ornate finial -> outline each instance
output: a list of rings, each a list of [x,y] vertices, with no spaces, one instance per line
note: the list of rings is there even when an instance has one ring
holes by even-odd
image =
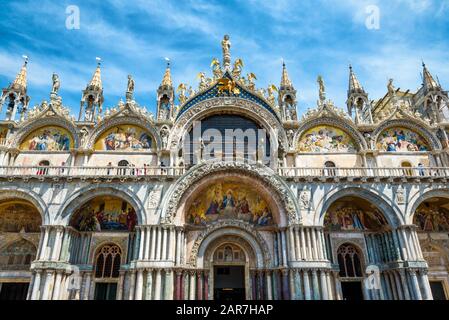
[[[230,55],[231,44],[229,35],[225,35],[223,40],[222,40],[223,60],[223,65],[224,69],[229,71],[231,67],[231,53]]]
[[[102,58],[96,57],[97,63],[97,67],[95,72],[89,85],[88,84],[89,89],[97,90],[101,90],[102,89],[101,70],[101,59]]]
[[[17,75],[15,79],[12,83],[10,87],[13,89],[17,90],[26,91],[27,87],[27,65],[29,60],[27,55],[23,55],[24,63],[20,71]]]
[[[427,68],[423,60],[422,64],[423,68],[423,83],[426,89],[429,90],[433,90],[440,89],[440,87],[438,83],[435,80],[432,75]]]
[[[165,59],[167,63],[166,69],[162,82],[161,86],[167,86],[172,87],[173,85],[173,83],[171,77],[170,63],[170,59],[169,58],[165,58]]]
[[[282,60],[283,69],[282,73],[281,84],[281,88],[290,87],[292,87],[292,83],[289,77],[287,70],[286,65],[284,60]]]
[[[364,90],[359,81],[353,70],[351,63],[349,66],[350,73],[349,80],[349,92],[358,91],[364,91]]]

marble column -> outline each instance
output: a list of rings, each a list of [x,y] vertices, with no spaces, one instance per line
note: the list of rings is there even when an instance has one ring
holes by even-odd
[[[125,273],[124,271],[120,271],[119,278],[118,286],[117,291],[117,300],[123,300],[123,291],[124,281]]]
[[[295,270],[294,272],[295,292],[295,299],[298,300],[304,300],[304,298],[302,288],[302,283],[303,283],[302,279],[302,275],[300,270]]]
[[[42,300],[50,300],[51,298],[53,288],[54,284],[54,271],[47,271],[46,274],[44,285],[43,295]]]
[[[150,260],[156,260],[156,236],[157,232],[156,231],[156,227],[152,226],[150,230],[151,230],[151,246]],[[150,234],[147,235],[149,238]]]
[[[304,290],[305,300],[312,300],[312,297],[310,283],[309,272],[308,270],[304,270],[303,272],[304,282]]]
[[[405,300],[411,300],[411,297],[408,285],[407,276],[404,270],[399,270],[399,273],[402,285],[404,296]]]
[[[209,300],[209,271],[205,271],[204,274],[204,292],[203,299],[205,300]]]
[[[144,275],[142,269],[139,269],[137,272],[137,277],[135,295],[135,300],[142,300],[143,290]]]
[[[319,284],[318,279],[317,270],[313,269],[312,272],[313,290],[313,296],[314,300],[320,300]]]
[[[410,270],[410,275],[412,282],[413,291],[413,295],[415,300],[422,300],[422,296],[420,288],[418,281],[417,275],[415,270]]]
[[[41,254],[39,258],[39,260],[47,260],[48,258],[48,243],[49,237],[50,227],[46,226],[41,227],[44,228],[44,239],[42,243]]]
[[[197,287],[197,300],[203,300],[203,294],[202,277],[202,271],[197,271],[197,279],[196,283]]]
[[[35,274],[33,287],[32,290],[31,300],[40,300],[40,294],[41,276],[41,271],[37,270]]]
[[[161,300],[162,281],[162,278],[161,269],[156,269],[155,282],[155,287],[154,300]]]
[[[430,283],[428,278],[427,271],[420,271],[420,277],[423,289],[424,289],[424,292],[423,299],[428,300],[433,300],[433,295],[431,291]]]
[[[294,227],[294,236],[295,244],[296,256],[296,260],[301,260],[303,258],[301,254],[301,250],[300,239],[299,234],[298,227]]]
[[[290,227],[288,228],[289,240],[289,246],[288,250],[290,259],[290,261],[295,260],[297,260],[296,250],[294,237],[293,228],[294,227]]]
[[[162,232],[162,249],[161,253],[160,260],[166,260],[167,258],[167,240],[168,231],[166,227],[163,227],[161,232]]]
[[[272,289],[272,285],[271,272],[269,269],[266,273],[266,280],[267,296],[267,300],[272,300],[273,298]]]
[[[322,300],[329,300],[327,284],[326,276],[326,272],[323,270],[321,270],[320,273],[320,280],[322,296]]]
[[[339,277],[339,273],[335,271],[334,273],[333,271],[334,284],[335,288],[336,300],[343,300],[343,294],[341,284]]]
[[[85,285],[84,289],[83,300],[89,300],[91,285],[91,274],[90,272],[86,272],[85,277]]]
[[[196,272],[192,270],[191,272],[190,270],[190,291],[189,300],[195,300],[196,296],[195,295],[196,286],[195,285],[195,274]]]
[[[153,300],[153,269],[147,269],[146,280],[145,301],[146,300]]]
[[[135,282],[136,274],[135,270],[133,270],[130,272],[129,279],[129,289],[128,300],[133,300],[135,288]]]
[[[301,252],[302,260],[308,260],[307,254],[306,251],[306,245],[305,241],[304,228],[299,228],[301,243]]]
[[[182,296],[181,297],[182,284],[181,286],[182,280],[182,272],[181,270],[177,270],[176,273],[176,295],[175,299],[177,300],[181,300]]]
[[[170,269],[165,269],[165,284],[164,299],[167,300],[173,300],[174,296],[173,288],[174,286],[174,272]]]

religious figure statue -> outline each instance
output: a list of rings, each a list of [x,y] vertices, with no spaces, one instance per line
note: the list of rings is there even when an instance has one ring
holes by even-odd
[[[229,35],[225,35],[223,40],[222,41],[223,59],[223,63],[225,68],[229,68],[231,63],[231,56],[230,52],[231,44]]]
[[[128,79],[127,92],[132,94],[134,91],[135,87],[135,83],[131,75],[128,75]]]
[[[52,80],[52,92],[53,94],[57,94],[60,88],[60,83],[59,76],[55,73],[53,73]]]
[[[278,92],[278,91],[277,87],[273,84],[272,84],[267,88],[268,95],[267,99],[270,104],[273,105],[275,104],[275,99],[274,92]]]
[[[255,91],[255,80],[257,80],[257,78],[255,74],[253,73],[249,73],[247,76],[247,86],[249,90]]]
[[[319,89],[319,99],[320,103],[324,103],[326,99],[325,85],[322,76],[318,76],[317,83],[318,81]]]
[[[389,79],[387,86],[388,90],[388,91],[390,94],[394,94],[395,90],[395,88],[393,82],[394,80],[393,79]]]
[[[208,88],[210,85],[212,81],[210,78],[207,78],[205,73],[204,72],[200,72],[197,76],[197,77],[200,81],[199,86],[199,91],[202,91]]]
[[[163,127],[160,132],[160,135],[162,140],[163,148],[166,148],[168,144],[169,131],[167,127]]]

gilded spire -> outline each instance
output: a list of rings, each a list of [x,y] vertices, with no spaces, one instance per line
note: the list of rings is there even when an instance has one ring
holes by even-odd
[[[289,87],[293,87],[292,83],[289,77],[285,63],[284,61],[283,63],[283,68],[281,82],[281,88]]]
[[[352,65],[349,66],[350,71],[349,80],[349,92],[363,92],[364,90],[359,81],[353,70]]]
[[[98,90],[102,90],[101,70],[101,59],[99,58],[97,58],[98,64],[95,72],[88,86],[89,89]]]
[[[27,71],[28,57],[24,56],[24,64],[21,69],[20,71],[11,85],[11,89],[19,90],[23,90],[26,91],[27,87]]]
[[[167,57],[166,59],[167,61],[167,65],[165,73],[162,81],[161,86],[165,86],[172,87],[173,85],[172,79],[171,76],[170,61]]]
[[[436,82],[431,74],[427,68],[424,62],[423,63],[423,79],[424,85],[427,90],[435,90],[440,89],[440,85]]]

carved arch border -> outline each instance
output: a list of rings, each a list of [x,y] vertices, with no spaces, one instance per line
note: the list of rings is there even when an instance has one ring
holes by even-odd
[[[158,131],[152,123],[143,119],[135,117],[129,116],[119,117],[111,119],[106,120],[99,126],[91,132],[84,147],[86,149],[93,149],[93,147],[102,134],[115,126],[124,125],[134,125],[142,128],[148,131],[152,136],[156,143],[156,147],[158,150],[162,149],[162,142]]]
[[[282,125],[276,117],[266,109],[254,102],[245,99],[233,97],[220,97],[206,100],[192,106],[178,118],[174,124],[172,131],[169,138],[168,145],[171,148],[176,148],[179,144],[185,132],[189,129],[193,122],[206,116],[211,116],[215,114],[219,114],[223,112],[244,115],[256,122],[264,128],[270,135],[270,139],[272,143],[276,136],[286,151],[288,148],[288,140],[284,129]]]
[[[387,120],[376,129],[373,133],[373,138],[372,140],[375,145],[373,147],[377,150],[377,144],[380,134],[386,130],[391,128],[398,127],[402,127],[408,129],[417,133],[421,135],[425,140],[431,148],[433,150],[441,150],[442,148],[441,142],[436,138],[434,134],[426,128],[411,118],[401,119]]]
[[[161,218],[167,223],[172,223],[176,215],[179,206],[187,191],[196,183],[212,174],[216,173],[233,171],[242,173],[253,177],[264,183],[268,188],[276,192],[280,199],[284,207],[278,209],[284,209],[287,219],[287,224],[300,224],[300,217],[296,214],[300,211],[294,195],[286,183],[276,175],[274,171],[262,165],[252,165],[240,162],[227,162],[213,161],[200,164],[193,168],[170,187],[170,191],[164,196]]]
[[[324,219],[327,211],[333,203],[344,197],[349,196],[358,197],[367,201],[379,209],[389,224],[391,228],[395,228],[403,224],[404,224],[404,218],[401,214],[401,210],[389,199],[385,197],[380,193],[373,189],[369,189],[358,187],[346,187],[342,188],[336,188],[328,192],[328,198],[322,198],[315,212],[314,221],[315,225],[324,226]]]
[[[20,145],[27,136],[31,134],[38,129],[50,126],[54,126],[61,127],[67,130],[72,136],[74,142],[73,149],[78,148],[80,143],[79,139],[78,130],[74,124],[64,118],[57,116],[47,116],[44,118],[40,118],[36,120],[31,122],[18,130],[15,135],[12,141],[11,146],[19,149]]]
[[[103,184],[98,185],[92,185],[79,189],[70,196],[60,207],[55,217],[55,221],[63,225],[69,226],[71,218],[80,207],[87,202],[99,196],[112,196],[123,199],[133,206],[138,219],[138,225],[145,224],[146,222],[146,211],[144,205],[132,191],[125,187],[117,186],[111,187],[111,185]]]
[[[368,149],[366,141],[358,129],[351,125],[345,121],[339,118],[332,118],[327,116],[313,119],[306,122],[300,126],[296,132],[294,139],[293,149],[298,151],[298,146],[301,139],[304,133],[313,128],[318,126],[325,125],[331,126],[340,129],[348,134],[355,142],[357,148],[359,152]]]
[[[271,265],[272,260],[269,248],[264,239],[257,230],[255,230],[250,224],[240,221],[230,220],[228,221],[220,221],[210,225],[197,236],[192,246],[188,263],[192,267],[196,267],[200,252],[205,253],[209,244],[205,241],[221,230],[224,236],[234,234],[241,237],[243,239],[251,246],[257,258],[257,253],[263,256],[259,257],[263,260],[264,268]],[[251,242],[255,243],[259,248],[252,246]],[[260,268],[260,265],[262,261],[257,262]],[[216,240],[213,237],[211,241]]]

